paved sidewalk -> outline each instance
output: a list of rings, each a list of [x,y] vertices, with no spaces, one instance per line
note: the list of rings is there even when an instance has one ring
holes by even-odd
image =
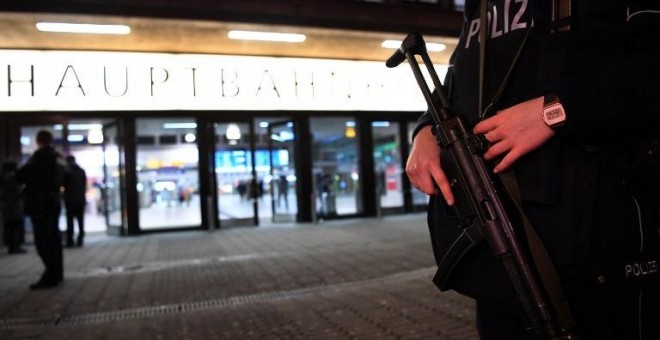
[[[65,249],[65,283],[53,290],[30,291],[27,286],[38,278],[43,268],[32,246],[26,255],[9,256],[3,251],[0,260],[0,339],[373,339],[477,339],[473,301],[453,293],[440,293],[431,282],[434,266],[423,213],[374,219],[356,219],[276,227],[238,228],[213,232],[191,231],[121,238],[96,235],[88,238],[84,248]]]

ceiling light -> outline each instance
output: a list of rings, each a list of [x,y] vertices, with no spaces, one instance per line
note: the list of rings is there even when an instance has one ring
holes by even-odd
[[[36,22],[36,27],[39,31],[46,32],[69,33],[98,34],[105,34],[126,35],[130,33],[131,31],[130,27],[126,25],[111,25],[89,24],[58,23],[53,22]]]
[[[348,138],[355,138],[356,136],[356,131],[354,127],[346,127],[345,132],[345,137]]]
[[[434,52],[441,52],[445,50],[446,49],[446,45],[441,43],[426,43],[426,45],[427,51]],[[381,47],[386,48],[393,49],[397,49],[401,46],[402,42],[403,41],[397,40],[386,40],[381,43]]]
[[[184,123],[164,123],[163,126],[164,129],[195,129],[197,126],[197,124],[193,122],[187,123],[188,122]]]
[[[241,134],[239,126],[236,124],[229,124],[227,127],[226,134],[226,138],[229,140],[237,141],[241,138]]]
[[[99,144],[103,143],[104,137],[103,138],[103,133],[101,129],[90,129],[88,133],[87,139],[89,144]]]
[[[67,136],[67,140],[70,142],[80,142],[84,141],[84,136],[82,135],[76,134],[72,134]]]
[[[67,127],[69,131],[78,130],[83,130],[81,131],[98,129],[99,130],[103,128],[103,124],[77,124],[73,123],[75,124],[68,124]],[[57,124],[53,125],[53,130],[59,131],[63,130],[63,125],[61,124]]]
[[[27,136],[21,136],[20,138],[20,142],[22,146],[30,146],[31,142],[31,138]]]
[[[68,130],[90,130],[94,129],[99,130],[103,128],[103,124],[69,124],[68,126]]]
[[[306,40],[306,36],[302,34],[288,33],[263,32],[251,31],[245,31],[233,30],[228,32],[228,38],[236,40],[256,40],[263,41],[286,42],[302,42]]]
[[[196,141],[196,135],[193,133],[188,133],[184,135],[184,140],[188,143],[192,143]]]

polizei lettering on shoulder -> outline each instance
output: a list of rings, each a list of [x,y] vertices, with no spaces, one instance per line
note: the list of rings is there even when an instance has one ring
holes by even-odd
[[[497,3],[488,9],[487,38],[492,39],[500,37],[514,31],[534,26],[533,20],[531,15],[531,11],[528,5],[528,0],[504,0]],[[470,21],[464,48],[467,49],[473,44],[472,41],[475,40],[479,43],[479,32],[481,28],[480,18],[476,18]]]

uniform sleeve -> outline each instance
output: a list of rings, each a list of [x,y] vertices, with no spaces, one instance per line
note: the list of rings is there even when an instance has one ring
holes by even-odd
[[[655,132],[660,131],[660,110],[658,104],[660,96],[660,16],[660,10],[644,9],[632,9],[629,6],[623,36],[623,55],[616,62],[599,69],[570,76],[557,83],[550,90],[557,94],[565,108],[568,118],[567,133],[584,133],[602,136],[625,129],[638,131],[650,128]]]
[[[433,124],[433,120],[431,117],[429,110],[427,110],[420,116],[417,122],[417,125],[413,131],[412,137],[413,141],[415,137],[419,132],[420,130],[426,126],[432,125]]]

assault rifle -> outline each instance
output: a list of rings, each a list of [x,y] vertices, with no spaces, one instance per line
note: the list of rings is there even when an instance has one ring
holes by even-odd
[[[512,224],[482,156],[485,150],[485,140],[469,131],[461,118],[452,113],[449,102],[442,85],[428,55],[423,37],[417,33],[411,33],[406,37],[401,46],[386,62],[387,67],[394,68],[407,59],[411,67],[415,77],[427,103],[429,112],[433,120],[432,130],[442,150],[441,156],[443,168],[457,198],[455,212],[462,220],[463,232],[450,248],[438,265],[438,276],[446,281],[451,271],[469,250],[485,239],[493,255],[502,263],[525,313],[528,319],[530,337],[537,339],[577,339],[571,332],[572,325],[566,325],[562,320],[556,321],[550,305],[546,303],[546,296],[530,266],[530,262],[517,238]],[[435,89],[431,91],[420,69],[416,56],[420,56],[429,73]]]

